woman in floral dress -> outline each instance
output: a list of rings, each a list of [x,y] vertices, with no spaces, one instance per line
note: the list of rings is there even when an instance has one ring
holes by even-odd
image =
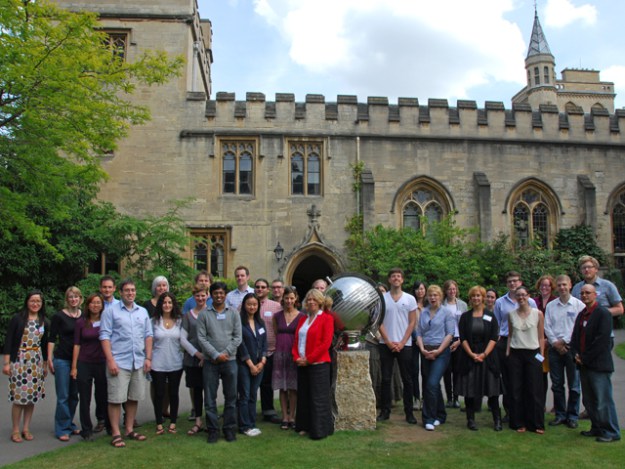
[[[45,315],[45,307],[43,294],[38,289],[27,294],[22,311],[14,316],[9,324],[5,341],[3,369],[3,373],[9,377],[9,399],[12,403],[12,427],[11,440],[16,443],[33,440],[33,436],[29,430],[35,403],[45,397],[44,380],[47,373],[47,345],[49,324]],[[20,422],[23,418],[22,429],[20,433]]]

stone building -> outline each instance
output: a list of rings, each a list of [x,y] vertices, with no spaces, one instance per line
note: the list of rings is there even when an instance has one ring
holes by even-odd
[[[134,98],[151,106],[153,121],[135,128],[103,165],[111,177],[103,186],[99,197],[115,204],[121,211],[138,216],[163,213],[171,200],[195,198],[183,214],[190,231],[189,261],[198,268],[206,266],[217,275],[231,276],[235,265],[244,264],[250,267],[252,277],[282,277],[286,282],[306,289],[313,279],[340,272],[347,267],[344,253],[345,225],[355,214],[362,214],[366,229],[378,224],[421,229],[422,216],[433,221],[453,212],[460,227],[478,226],[481,238],[488,241],[503,231],[519,245],[538,240],[549,247],[559,229],[583,223],[593,226],[601,246],[619,258],[625,253],[625,110],[614,110],[614,85],[599,81],[599,71],[563,70],[561,80],[555,79],[555,62],[536,16],[526,63],[529,84],[513,98],[512,108],[488,100],[482,109],[474,101],[460,100],[454,105],[441,98],[420,102],[414,98],[399,98],[396,104],[383,97],[370,97],[363,103],[354,95],[338,95],[336,99],[314,94],[307,95],[304,102],[296,102],[293,94],[279,93],[271,100],[261,93],[249,92],[243,98],[221,91],[212,96],[210,76],[212,58],[210,22],[199,19],[195,0],[58,0],[66,8],[96,10],[112,40],[118,41],[128,60],[145,48],[158,47],[188,59],[181,77],[162,87],[142,89]],[[363,168],[358,192],[354,192],[354,168]]]

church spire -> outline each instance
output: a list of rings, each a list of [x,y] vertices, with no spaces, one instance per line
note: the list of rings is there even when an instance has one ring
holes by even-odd
[[[532,56],[543,54],[547,54],[552,55],[548,44],[540,23],[536,7],[535,8],[535,16],[534,21],[528,52],[526,59]]]

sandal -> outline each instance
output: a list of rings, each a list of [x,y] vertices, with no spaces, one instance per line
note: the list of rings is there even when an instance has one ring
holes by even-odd
[[[539,428],[535,430],[535,433],[542,435],[546,432],[544,431],[546,430]]]
[[[525,427],[521,427],[516,430],[517,433],[524,433],[526,432],[526,428]]]
[[[117,436],[113,436],[111,443],[112,446],[116,448],[123,448],[126,446],[124,441],[121,435],[115,435]]]
[[[168,433],[172,434],[176,434],[177,432],[176,424],[170,424],[169,428],[168,429]]]
[[[288,430],[289,428],[289,422],[287,421],[282,421],[280,427],[283,430]]]
[[[74,435],[80,435],[81,433],[81,431],[77,429],[73,430],[71,434]]]
[[[144,441],[148,438],[144,435],[133,431],[131,432],[126,434],[125,437],[125,438],[137,441]]]
[[[188,429],[187,435],[192,436],[203,431],[204,430],[202,426],[200,425],[195,424],[189,431]]]
[[[62,435],[58,437],[58,441],[59,440],[63,442],[68,442],[70,440],[70,436],[68,435]]]
[[[93,431],[94,433],[98,433],[102,432],[105,428],[105,424],[104,421],[98,421],[97,425],[94,427]]]
[[[17,443],[22,443],[23,441],[22,436],[21,438],[20,432],[13,432],[10,438],[12,442]]]
[[[157,434],[155,435],[160,435],[164,434],[164,430],[165,431],[162,425],[163,424],[158,424],[160,425],[157,425],[155,433]]]
[[[22,433],[22,436],[24,440],[28,441],[32,441],[34,438],[34,437],[30,431],[26,430],[25,429]]]

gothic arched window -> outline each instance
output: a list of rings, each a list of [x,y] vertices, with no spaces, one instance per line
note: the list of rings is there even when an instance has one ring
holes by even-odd
[[[290,142],[289,146],[291,169],[291,194],[296,195],[303,195],[314,196],[321,195],[321,187],[322,179],[321,166],[322,142]]]
[[[254,159],[256,151],[256,146],[254,141],[222,141],[222,157],[223,161],[222,174],[222,190],[224,194],[230,194],[249,195],[253,194],[254,186],[254,180],[253,176],[254,168]]]
[[[555,223],[556,205],[551,195],[544,189],[535,185],[526,185],[520,188],[512,198],[511,206],[512,222],[512,231],[514,242],[517,247],[523,247],[533,243],[537,244],[545,248],[550,247],[553,241],[553,233],[555,233]]]
[[[613,249],[615,253],[625,253],[625,190],[624,188],[617,197],[611,211],[613,244]]]
[[[442,193],[434,187],[429,184],[417,184],[407,190],[401,201],[402,227],[405,227],[424,231],[428,222],[440,222],[449,211],[449,208]]]

